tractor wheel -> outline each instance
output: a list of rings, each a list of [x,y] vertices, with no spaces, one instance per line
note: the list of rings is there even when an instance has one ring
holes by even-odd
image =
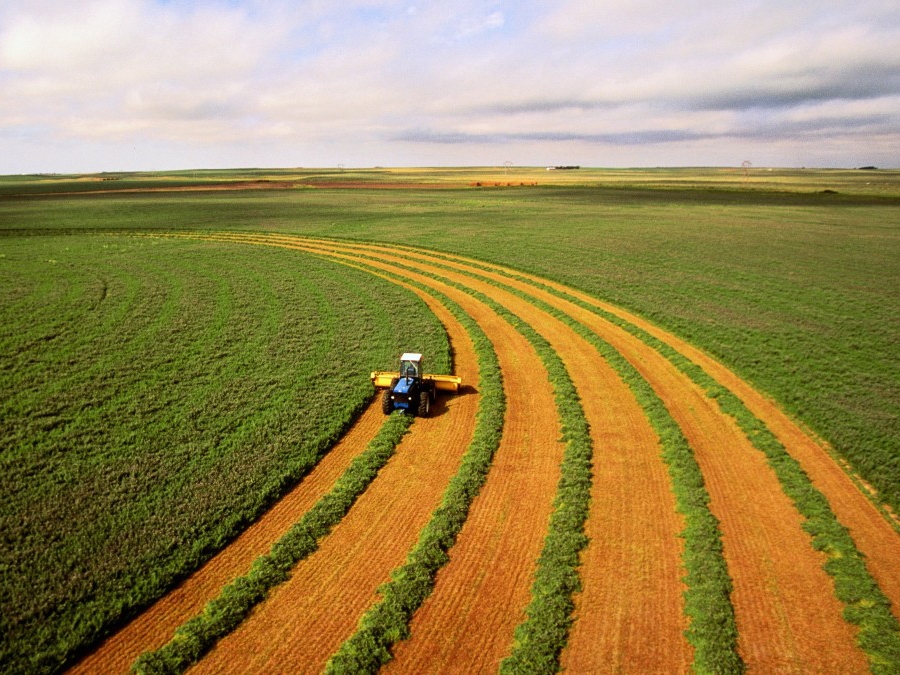
[[[419,397],[419,403],[417,413],[418,417],[427,417],[430,411],[430,394],[426,391],[421,391]]]
[[[385,415],[390,415],[393,411],[393,403],[391,397],[391,390],[384,390],[382,397],[382,410]]]

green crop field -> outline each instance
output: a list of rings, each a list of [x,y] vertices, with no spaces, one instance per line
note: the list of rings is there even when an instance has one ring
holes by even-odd
[[[438,368],[448,368],[447,342],[439,323],[416,297],[393,284],[299,253],[288,256],[264,248],[103,235],[0,237],[0,349],[2,353],[0,425],[3,555],[2,661],[18,669],[34,655],[41,657],[31,666],[51,666],[113,622],[151,600],[217,550],[311,468],[371,395],[370,369],[391,367],[400,349],[417,348],[431,355]]]
[[[114,623],[140,609],[215,552],[304,474],[340,434],[371,393],[368,370],[389,366],[401,350],[422,349],[439,372],[449,368],[448,347],[439,323],[412,293],[379,278],[306,254],[238,244],[134,236],[155,232],[255,231],[410,244],[502,264],[567,284],[642,315],[714,355],[825,439],[895,512],[900,506],[900,171],[587,170],[465,170],[362,171],[246,170],[76,176],[0,177],[0,449],[4,543],[0,560],[3,646],[0,662],[52,670]],[[213,190],[232,183],[247,183],[242,190]]]

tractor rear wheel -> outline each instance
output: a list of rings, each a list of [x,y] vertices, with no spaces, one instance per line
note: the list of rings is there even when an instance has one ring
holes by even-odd
[[[427,417],[430,411],[430,394],[426,391],[422,391],[419,395],[419,402],[417,414],[420,417]]]
[[[382,410],[385,415],[390,415],[393,411],[393,403],[391,397],[391,390],[384,390],[382,397]]]

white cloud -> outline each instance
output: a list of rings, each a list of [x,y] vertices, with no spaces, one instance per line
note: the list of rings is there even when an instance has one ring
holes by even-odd
[[[723,3],[634,0],[629,2],[469,0],[349,0],[345,2],[264,0],[94,0],[76,4],[54,0],[7,0],[0,8],[0,173],[23,165],[21,139],[67,147],[89,142],[100,153],[106,138],[111,156],[130,140],[166,149],[175,167],[183,157],[220,157],[219,164],[244,163],[248,152],[274,152],[266,139],[310,153],[309,159],[291,162],[313,164],[343,147],[347,165],[366,159],[382,165],[430,155],[430,164],[453,162],[471,148],[471,164],[497,144],[536,154],[530,161],[540,163],[556,148],[604,159],[616,148],[623,160],[658,153],[652,164],[683,163],[694,148],[697,164],[726,154],[712,151],[716,139],[752,139],[782,158],[784,147],[802,148],[807,137],[811,156],[824,147],[847,148],[839,136],[871,133],[873,154],[899,156],[900,121],[891,108],[900,94],[900,10],[887,0],[828,0],[814,5],[796,0]],[[260,163],[278,163],[278,153],[260,156]]]

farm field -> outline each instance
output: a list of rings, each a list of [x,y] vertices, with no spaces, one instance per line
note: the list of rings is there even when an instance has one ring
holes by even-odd
[[[48,673],[73,665],[76,671],[144,669],[268,670],[303,662],[308,670],[478,671],[655,670],[894,672],[900,665],[900,533],[889,511],[898,509],[898,303],[897,174],[890,172],[575,172],[499,171],[491,176],[470,170],[324,173],[271,190],[276,174],[140,178],[142,190],[168,180],[233,182],[231,189],[39,195],[38,181],[0,180],[0,263],[4,316],[3,427],[4,493],[11,496],[4,553],[4,664]],[[422,349],[440,373],[454,367],[470,387],[428,419],[415,420],[345,509],[277,574],[266,576],[302,519],[331,497],[371,446],[381,421],[371,407],[367,373],[408,349]],[[24,578],[40,592],[15,595]]]

